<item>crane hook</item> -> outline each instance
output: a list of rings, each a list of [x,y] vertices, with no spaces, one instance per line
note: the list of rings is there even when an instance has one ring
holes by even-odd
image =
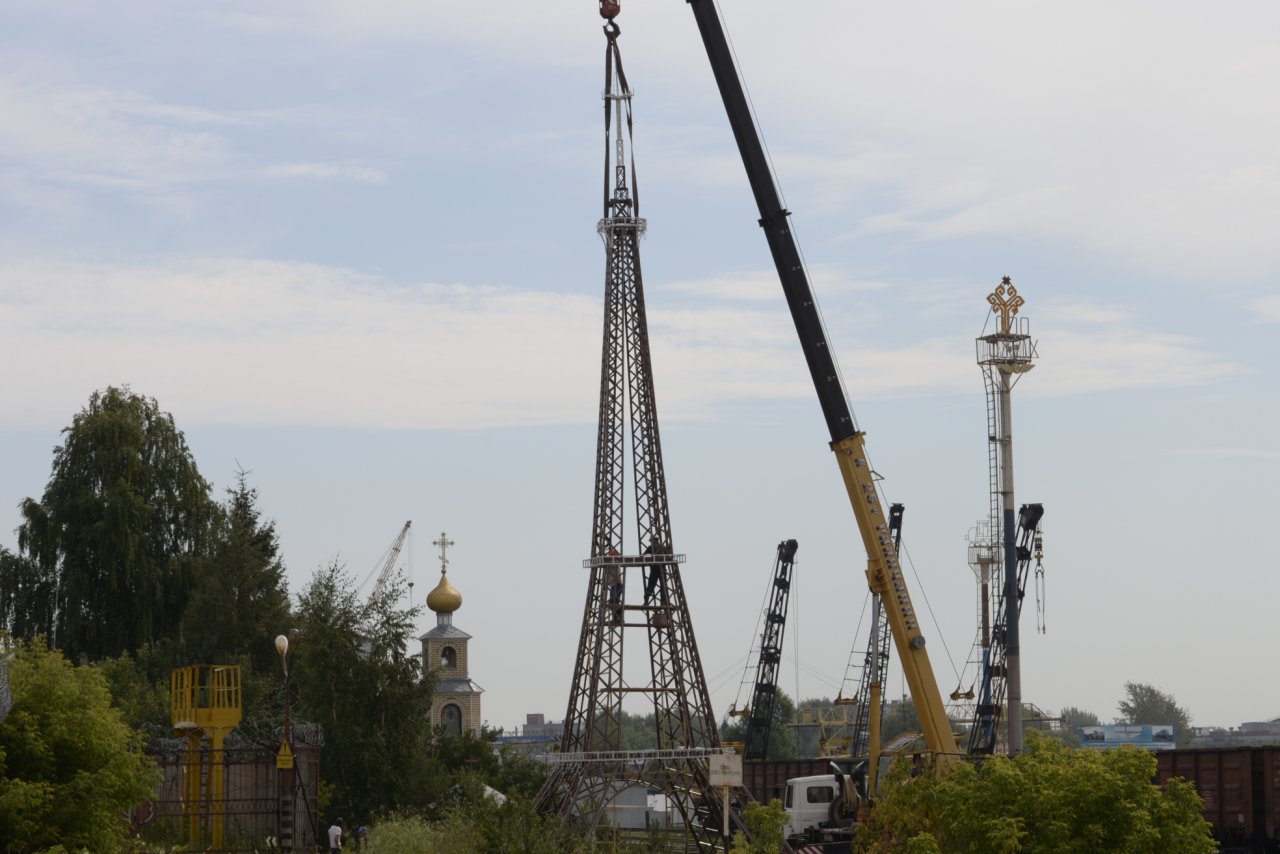
[[[620,3],[615,0],[600,0],[599,9],[601,17],[608,19],[611,22],[620,12]]]

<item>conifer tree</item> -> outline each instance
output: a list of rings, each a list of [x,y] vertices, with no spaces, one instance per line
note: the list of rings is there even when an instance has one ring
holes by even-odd
[[[219,512],[209,556],[198,563],[182,629],[183,658],[190,662],[215,663],[232,662],[247,654],[256,673],[275,672],[279,667],[272,639],[291,628],[287,587],[274,521],[262,519],[258,504],[258,490],[248,485],[248,472],[238,471],[235,486],[227,490],[227,500]]]

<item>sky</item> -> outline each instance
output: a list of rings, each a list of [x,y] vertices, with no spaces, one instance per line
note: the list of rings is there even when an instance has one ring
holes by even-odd
[[[359,585],[409,519],[415,525],[400,561],[419,603],[440,575],[434,539],[448,532],[450,577],[465,599],[453,622],[473,635],[470,664],[491,726],[516,727],[532,712],[563,718],[580,627],[591,522],[604,260],[600,239],[604,38],[593,2],[462,4],[427,0],[12,2],[0,7],[0,470],[0,545],[15,549],[19,501],[41,495],[60,434],[96,388],[126,384],[175,416],[203,473],[221,494],[243,467],[277,529],[294,594],[317,567],[340,559]],[[985,398],[973,346],[989,319],[986,295],[1007,275],[1021,292],[1040,360],[1014,391],[1017,500],[1045,503],[1043,635],[1028,593],[1022,644],[1024,697],[1050,713],[1074,705],[1111,721],[1127,680],[1169,691],[1199,725],[1230,725],[1280,716],[1274,669],[1280,541],[1267,534],[1280,503],[1280,344],[1280,111],[1280,8],[1258,0],[1223,5],[1183,2],[824,4],[738,0],[721,8],[886,499],[903,503],[912,588],[943,694],[964,686],[977,609],[965,538],[987,509]],[[865,635],[865,559],[750,193],[689,8],[679,0],[625,0],[619,41],[634,97],[641,211],[650,225],[641,249],[674,537],[716,715],[737,699],[779,540],[800,541],[782,687],[794,697],[835,696]]]

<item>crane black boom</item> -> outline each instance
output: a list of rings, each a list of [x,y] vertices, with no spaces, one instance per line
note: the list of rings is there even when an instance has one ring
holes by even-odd
[[[758,133],[713,0],[687,0],[696,19],[760,215],[760,219],[804,353],[832,441],[836,442],[854,435],[856,428],[797,245],[788,222],[790,212],[784,208]]]
[[[864,435],[855,424],[800,254],[753,118],[714,0],[687,0],[696,20],[759,211],[760,218],[823,413],[867,556],[867,578],[870,589],[881,597],[927,745],[937,761],[949,764],[959,752],[957,747],[904,578],[865,450]]]
[[[767,758],[777,691],[777,681],[795,557],[798,546],[797,540],[791,539],[778,543],[773,580],[762,634],[755,682],[744,739],[744,758],[748,760],[763,760]]]

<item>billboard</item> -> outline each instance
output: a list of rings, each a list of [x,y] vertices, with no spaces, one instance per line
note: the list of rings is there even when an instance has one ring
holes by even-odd
[[[1082,746],[1091,748],[1102,749],[1131,745],[1151,750],[1167,750],[1176,747],[1175,726],[1165,724],[1115,724],[1113,725],[1087,726],[1080,728]]]

